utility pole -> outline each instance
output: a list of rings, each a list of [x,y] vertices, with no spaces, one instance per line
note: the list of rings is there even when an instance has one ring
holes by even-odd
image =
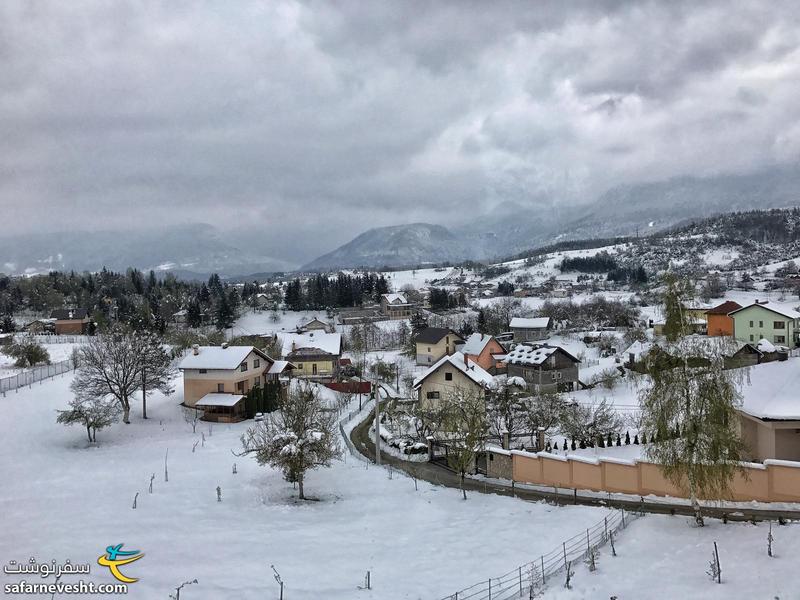
[[[381,441],[380,434],[380,400],[378,392],[377,383],[373,381],[372,388],[372,395],[375,400],[375,420],[374,424],[375,434],[376,460],[377,465],[381,465],[380,442]]]

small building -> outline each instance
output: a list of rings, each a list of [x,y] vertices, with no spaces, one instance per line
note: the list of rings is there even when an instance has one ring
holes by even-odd
[[[55,320],[54,330],[57,335],[86,335],[89,331],[90,318],[87,309],[57,309],[52,311],[51,318]]]
[[[510,323],[510,327],[513,333],[513,338],[515,343],[538,341],[549,337],[551,328],[551,319],[547,317],[528,318],[514,317]]]
[[[800,388],[800,361],[792,360],[759,365],[749,370],[749,384],[745,384],[741,389],[742,401],[739,409],[740,419],[740,434],[748,450],[748,460],[763,461],[769,459],[800,461],[800,398],[797,393]]]
[[[421,408],[431,408],[436,406],[438,402],[446,398],[448,394],[461,393],[475,393],[484,394],[495,385],[493,376],[461,353],[457,352],[442,357],[413,382],[413,388],[417,395],[417,400]]]
[[[506,360],[508,377],[522,377],[532,392],[558,392],[575,390],[578,386],[580,360],[559,346],[553,346],[546,344],[525,344],[516,345],[507,355]]]
[[[55,333],[55,319],[37,319],[26,324],[23,328],[25,332],[32,334],[46,334]]]
[[[757,302],[753,304],[731,311],[729,315],[733,320],[733,334],[736,339],[745,342],[756,342],[763,339],[775,344],[793,347],[800,345],[800,311],[767,302]]]
[[[254,387],[262,386],[268,381],[278,379],[269,372],[275,361],[263,352],[252,346],[231,346],[224,344],[220,346],[193,346],[191,351],[181,362],[178,368],[183,372],[184,388],[184,405],[193,407],[208,394],[244,395]],[[215,397],[214,401],[220,400]]]
[[[457,333],[450,328],[427,327],[418,333],[414,339],[416,348],[416,365],[432,365],[444,356],[450,355],[457,351],[457,346],[464,342],[463,338]]]
[[[506,369],[506,365],[503,361],[506,356],[505,348],[491,335],[480,333],[473,333],[466,341],[460,350],[469,360],[477,364],[489,373],[494,374],[504,373]]]
[[[306,333],[282,335],[283,341],[283,357],[297,367],[293,375],[312,379],[332,380],[338,377],[342,343],[340,333],[329,333],[321,331],[311,331]]]
[[[405,295],[401,293],[390,293],[388,294],[383,294],[380,299],[380,309],[382,314],[389,319],[401,319],[410,318],[418,304],[409,301]]]
[[[706,312],[707,322],[707,336],[733,336],[734,323],[733,318],[728,314],[741,308],[741,305],[734,301],[726,301],[710,309]]]
[[[247,418],[244,395],[228,393],[208,393],[198,400],[193,407],[199,410],[203,410],[203,415],[202,419],[207,421],[231,423],[238,422]]]
[[[327,333],[333,333],[335,329],[333,325],[320,319],[315,316],[310,320],[298,326],[298,331],[302,332],[319,331]]]

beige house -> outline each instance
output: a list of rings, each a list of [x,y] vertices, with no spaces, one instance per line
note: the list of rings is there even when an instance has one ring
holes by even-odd
[[[319,331],[329,333],[333,333],[335,329],[333,325],[322,320],[314,316],[312,319],[298,326],[298,332],[302,332]]]
[[[338,376],[342,344],[340,333],[327,333],[323,331],[311,331],[306,333],[296,334],[282,334],[283,346],[283,356],[295,366],[294,375],[317,380],[333,380]]]
[[[460,335],[452,330],[447,328],[428,327],[420,332],[415,338],[416,352],[416,365],[432,365],[444,356],[453,354],[464,341]]]
[[[742,403],[739,409],[741,437],[747,446],[750,460],[762,462],[769,459],[800,461],[800,359],[793,358],[786,361],[778,361],[751,367],[749,374],[749,382],[742,386]]]
[[[183,372],[184,386],[184,405],[191,407],[202,404],[202,400],[209,395],[214,395],[211,400],[218,400],[220,394],[236,395],[240,396],[239,401],[254,387],[261,386],[269,380],[277,379],[279,374],[270,370],[276,363],[263,352],[252,346],[223,346],[193,346],[192,351],[180,362],[179,369]],[[230,406],[232,412],[237,411],[235,403]],[[283,369],[287,366],[285,362],[279,364]]]
[[[386,317],[390,319],[399,319],[410,318],[414,309],[416,308],[416,304],[408,301],[407,297],[401,293],[382,294],[380,301],[381,313]]]
[[[494,385],[494,380],[493,376],[459,352],[444,356],[414,381],[413,388],[417,394],[419,405],[424,408],[434,406],[441,400],[447,397],[447,394],[459,391],[474,391],[478,393],[483,393]]]

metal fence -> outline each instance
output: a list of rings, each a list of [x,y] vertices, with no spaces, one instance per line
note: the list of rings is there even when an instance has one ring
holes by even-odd
[[[606,544],[610,536],[626,526],[637,515],[620,509],[614,512],[592,527],[562,542],[561,546],[541,556],[537,559],[516,568],[500,576],[484,580],[445,597],[440,600],[505,600],[536,597],[536,591],[540,590],[560,572],[572,567],[575,562],[588,557],[590,552]]]
[[[72,360],[68,359],[58,362],[39,366],[20,372],[15,375],[3,378],[0,378],[0,391],[4,396],[8,391],[12,391],[39,381],[65,373],[73,370],[74,366]]]
[[[20,334],[20,337],[43,344],[87,343],[91,340],[93,336],[83,335],[68,335],[46,334]]]

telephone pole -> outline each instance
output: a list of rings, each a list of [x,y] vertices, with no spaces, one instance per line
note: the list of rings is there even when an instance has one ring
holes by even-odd
[[[380,443],[381,439],[380,434],[380,399],[379,397],[377,383],[373,381],[372,388],[372,395],[375,400],[375,422],[374,420],[375,437],[376,457],[375,461],[377,465],[381,465]]]

